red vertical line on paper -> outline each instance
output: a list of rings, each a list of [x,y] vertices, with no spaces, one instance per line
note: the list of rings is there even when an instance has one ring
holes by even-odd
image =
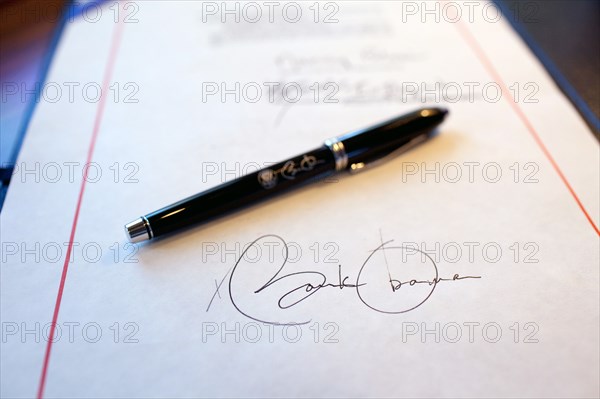
[[[60,280],[47,344],[36,398],[40,399],[43,397],[48,371],[49,362],[60,308],[68,270],[69,262],[72,250],[80,211],[84,194],[87,178],[89,168],[85,168],[82,179],[72,224],[64,263]],[[99,100],[86,160],[86,166],[92,162],[96,142],[103,116],[110,82],[113,72],[118,50],[122,35],[123,29],[123,23],[119,22],[115,24],[108,61],[105,70],[103,79],[101,96]]]
[[[534,140],[564,184],[588,221],[598,236],[600,236],[600,230],[591,217],[582,203],[564,174],[537,132],[523,111],[514,99],[512,94],[495,68],[492,63],[474,37],[461,20],[456,25],[461,35],[475,54],[483,66],[501,88],[502,92],[508,94],[506,98],[511,107],[523,123]]]

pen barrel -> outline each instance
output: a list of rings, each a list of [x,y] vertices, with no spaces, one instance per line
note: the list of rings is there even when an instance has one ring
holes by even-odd
[[[417,111],[392,119],[366,129],[361,130],[339,137],[339,140],[343,142],[348,158],[348,165],[359,162],[368,163],[378,160],[395,151],[419,136],[430,133],[443,121],[447,111],[440,108],[429,108]]]
[[[328,147],[324,146],[228,182],[175,203],[145,216],[150,228],[152,238],[157,237],[196,224],[207,222],[237,211],[266,199],[302,186],[307,183],[327,177],[335,172],[335,162],[331,151]]]

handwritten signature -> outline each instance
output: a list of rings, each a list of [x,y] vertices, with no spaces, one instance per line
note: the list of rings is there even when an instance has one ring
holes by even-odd
[[[372,251],[362,264],[354,281],[343,273],[342,265],[338,265],[338,272],[335,280],[329,281],[326,275],[318,271],[310,270],[296,271],[288,273],[282,272],[289,260],[289,247],[282,237],[269,233],[258,238],[248,245],[234,264],[225,275],[219,284],[215,281],[216,290],[206,310],[208,311],[215,297],[220,294],[219,289],[228,277],[228,292],[231,303],[239,313],[255,321],[276,325],[297,325],[309,323],[311,320],[296,322],[286,322],[271,320],[257,316],[247,309],[269,308],[270,302],[274,302],[279,310],[287,310],[297,306],[323,289],[354,290],[360,301],[367,307],[379,313],[392,314],[400,314],[415,310],[429,300],[438,284],[442,282],[455,282],[468,279],[480,279],[482,276],[462,276],[456,273],[449,277],[440,277],[436,263],[428,254],[417,250],[427,261],[415,265],[393,264],[391,270],[386,254],[393,251],[406,250],[406,248],[391,245],[393,240],[384,242]],[[253,264],[244,260],[250,249],[259,250],[261,243],[272,247],[277,244],[283,244],[282,261],[263,264]],[[384,262],[376,260],[381,254]]]

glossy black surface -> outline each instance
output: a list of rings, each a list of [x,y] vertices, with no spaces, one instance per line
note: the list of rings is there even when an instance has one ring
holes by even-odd
[[[343,143],[349,159],[349,165],[361,162],[367,164],[381,158],[398,149],[419,136],[431,133],[444,119],[448,111],[440,108],[430,108],[413,112],[387,121],[372,127],[348,134],[339,138]]]
[[[231,181],[188,198],[149,214],[146,217],[151,227],[154,237],[160,236],[190,225],[209,221],[216,218],[239,210],[265,199],[301,186],[306,183],[324,178],[334,173],[335,167],[333,156],[329,148],[324,146],[317,149]]]

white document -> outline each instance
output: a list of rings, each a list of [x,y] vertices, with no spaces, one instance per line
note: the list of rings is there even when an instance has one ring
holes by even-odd
[[[5,397],[377,397],[597,397],[599,393],[599,145],[579,115],[503,17],[490,3],[376,2],[267,3],[147,1],[106,4],[67,24],[21,152],[1,215],[2,249],[1,288],[1,395]],[[128,245],[122,226],[137,217],[241,175],[321,145],[324,140],[426,106],[444,106],[451,112],[433,139],[398,158],[354,176],[338,176],[214,222],[142,245]]]

